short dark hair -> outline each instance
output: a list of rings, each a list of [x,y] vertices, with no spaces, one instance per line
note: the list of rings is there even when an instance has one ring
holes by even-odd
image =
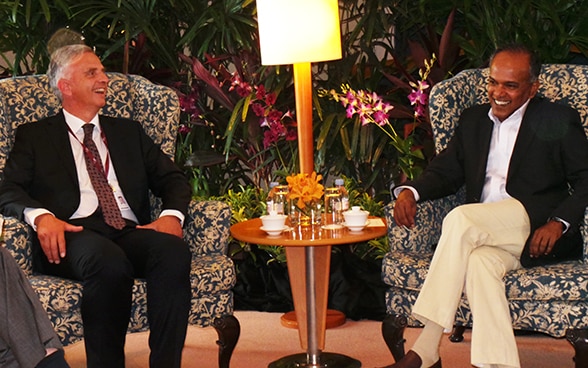
[[[541,62],[537,53],[525,45],[513,43],[514,44],[508,44],[500,47],[495,50],[490,59],[490,66],[496,55],[503,52],[508,52],[513,53],[524,54],[529,56],[530,69],[530,81],[534,82],[538,80],[541,70]]]

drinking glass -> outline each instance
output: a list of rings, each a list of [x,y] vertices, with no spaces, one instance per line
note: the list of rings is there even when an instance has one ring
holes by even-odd
[[[323,227],[329,229],[333,229],[342,228],[341,198],[339,188],[326,188],[324,196],[324,212]]]

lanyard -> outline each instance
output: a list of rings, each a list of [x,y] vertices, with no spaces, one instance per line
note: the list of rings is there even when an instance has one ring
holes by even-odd
[[[101,131],[101,138],[106,147],[107,147],[105,164],[104,167],[101,166],[98,159],[87,147],[83,142],[79,140],[79,139],[71,129],[70,125],[67,125],[69,133],[79,142],[82,147],[85,156],[90,159],[92,163],[104,176],[108,180],[108,176],[110,164],[110,160],[109,156],[107,140],[105,135],[103,131]]]

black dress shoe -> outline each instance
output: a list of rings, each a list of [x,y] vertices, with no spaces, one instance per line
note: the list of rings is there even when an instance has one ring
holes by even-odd
[[[389,366],[383,368],[421,368],[422,361],[419,355],[410,349],[404,357],[394,364]],[[441,359],[440,359],[428,368],[442,368]]]

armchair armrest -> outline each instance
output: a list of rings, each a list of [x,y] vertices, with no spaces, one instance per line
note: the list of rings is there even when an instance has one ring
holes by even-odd
[[[31,227],[24,222],[12,217],[4,217],[3,220],[2,237],[5,248],[11,253],[20,267],[27,276],[31,276],[33,274],[32,253],[32,245],[31,241],[34,233]]]
[[[415,219],[415,227],[411,229],[406,229],[397,225],[394,220],[393,215],[393,208],[395,201],[393,201],[385,207],[385,213],[388,229],[389,244],[392,252],[397,250],[417,252],[424,251],[431,251],[432,247],[436,245],[440,237],[442,221],[447,214],[455,207],[463,202],[463,196],[461,192],[460,193],[434,200],[424,201],[417,203],[417,213]]]
[[[184,238],[189,245],[194,256],[219,254],[226,255],[228,251],[228,244],[231,214],[230,206],[224,202],[208,200],[204,201],[197,201],[193,200],[190,203],[185,222]]]

